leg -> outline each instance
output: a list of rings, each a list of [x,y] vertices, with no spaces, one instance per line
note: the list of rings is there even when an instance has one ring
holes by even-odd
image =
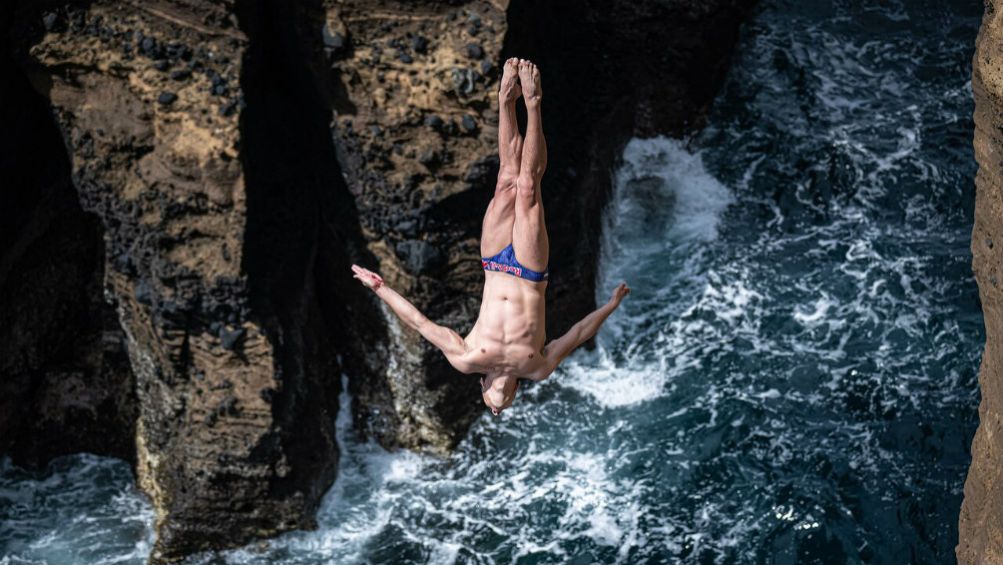
[[[482,223],[481,250],[482,257],[487,257],[497,254],[511,242],[514,218],[514,204],[517,178],[519,174],[522,146],[523,142],[519,132],[515,114],[515,103],[520,94],[520,90],[517,80],[517,59],[509,59],[505,64],[499,92],[499,116],[498,145],[500,162],[498,179],[494,196],[490,202]]]
[[[540,182],[545,171],[547,162],[547,150],[543,132],[540,105],[542,101],[542,92],[539,69],[532,63],[523,59],[519,64],[519,73],[524,99],[527,109],[527,127],[516,191],[515,218],[513,229],[513,244],[517,260],[525,266],[536,271],[544,271],[549,263],[549,240],[546,228],[540,188]]]

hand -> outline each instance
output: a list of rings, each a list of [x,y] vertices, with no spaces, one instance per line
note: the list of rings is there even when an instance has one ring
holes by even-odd
[[[610,303],[619,306],[623,299],[630,293],[631,289],[627,286],[626,282],[621,282],[613,291],[612,295],[610,299]]]
[[[384,283],[384,282],[381,276],[373,272],[353,264],[352,269],[354,273],[354,277],[362,282],[362,284],[374,291],[378,290]]]

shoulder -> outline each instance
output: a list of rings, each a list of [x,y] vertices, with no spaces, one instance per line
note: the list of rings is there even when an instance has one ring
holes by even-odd
[[[458,371],[465,374],[478,373],[482,373],[484,367],[483,356],[479,354],[478,349],[470,347],[468,343],[464,342],[464,349],[446,355],[448,362]]]
[[[471,361],[466,354],[447,354],[446,357],[452,367],[461,373],[466,374],[470,374],[476,372],[475,365]]]

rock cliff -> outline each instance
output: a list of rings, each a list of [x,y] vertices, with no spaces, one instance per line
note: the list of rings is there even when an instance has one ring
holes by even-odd
[[[0,449],[29,464],[81,449],[133,459],[138,481],[156,508],[155,562],[173,561],[196,551],[237,545],[293,528],[310,528],[320,496],[333,482],[338,455],[333,428],[341,373],[349,376],[356,426],[387,446],[447,453],[482,410],[475,379],[461,377],[348,276],[352,261],[374,268],[434,319],[465,332],[475,320],[481,284],[477,242],[481,216],[494,187],[498,67],[507,56],[532,57],[544,70],[544,123],[552,159],[542,186],[552,241],[548,333],[556,335],[593,307],[600,214],[610,190],[610,172],[625,141],[635,134],[679,134],[697,128],[726,70],[728,56],[751,0],[607,2],[305,0],[297,2],[184,0],[68,2],[9,2],[2,10],[2,146],[4,183],[0,248],[1,340]]]
[[[975,103],[975,123],[974,148],[979,167],[976,179],[975,223],[972,236],[973,269],[978,284],[985,322],[986,340],[979,376],[982,399],[979,408],[979,425],[971,446],[972,461],[964,488],[964,498],[959,519],[959,543],[956,549],[958,562],[964,564],[1003,563],[1003,422],[1003,292],[1003,173],[1003,9],[1000,0],[987,0],[973,60],[972,84]]]

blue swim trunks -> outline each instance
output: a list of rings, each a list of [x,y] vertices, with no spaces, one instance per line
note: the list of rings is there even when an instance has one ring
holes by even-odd
[[[482,266],[485,271],[493,271],[502,272],[528,280],[536,282],[541,282],[548,279],[549,269],[542,272],[535,271],[527,268],[522,265],[516,260],[513,246],[510,244],[493,257],[487,258],[482,258]]]

